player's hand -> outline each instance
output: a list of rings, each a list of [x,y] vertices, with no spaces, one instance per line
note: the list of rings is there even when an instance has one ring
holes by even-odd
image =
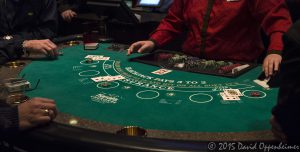
[[[135,52],[142,53],[151,52],[155,47],[155,46],[154,42],[153,42],[149,40],[147,41],[139,41],[134,43],[129,47],[127,55],[129,55]]]
[[[276,138],[281,141],[287,142],[285,141],[287,141],[287,137],[286,136],[283,132],[275,117],[274,118],[273,114],[270,120],[270,123],[272,127],[272,131],[275,137]]]
[[[275,71],[276,73],[279,69],[280,64],[282,59],[281,55],[275,54],[269,54],[269,56],[268,54],[264,60],[263,65],[263,70],[265,74],[266,77],[269,77],[273,75]]]
[[[44,54],[53,58],[57,57],[59,54],[57,50],[57,46],[51,41],[49,39],[45,39],[43,40],[30,40],[24,41],[23,46],[27,51],[31,52],[35,52]]]
[[[67,10],[61,13],[61,17],[64,18],[62,19],[68,22],[71,22],[72,18],[73,18],[78,15],[77,14],[77,13],[69,9],[70,10]]]
[[[56,106],[54,100],[43,98],[32,98],[32,99],[23,103],[18,106],[19,123],[19,127],[21,131],[22,130],[34,127],[38,125],[47,123],[54,119],[56,117],[57,113]]]

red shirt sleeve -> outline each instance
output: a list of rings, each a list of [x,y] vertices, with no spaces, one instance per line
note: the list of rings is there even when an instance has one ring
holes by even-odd
[[[155,41],[158,46],[156,47],[160,47],[166,44],[175,38],[182,33],[185,29],[185,23],[183,18],[184,2],[183,0],[174,0],[174,1],[168,12],[167,16],[163,19],[157,29],[150,35],[150,39]]]
[[[289,29],[292,24],[292,23],[288,8],[284,0],[250,0],[252,1],[248,1],[251,9],[250,10],[255,18],[258,20],[266,34],[269,36],[270,42],[268,47],[268,51],[276,50],[279,51],[283,50],[283,46],[282,35]]]

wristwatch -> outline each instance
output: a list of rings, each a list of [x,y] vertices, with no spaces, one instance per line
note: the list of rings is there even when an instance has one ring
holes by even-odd
[[[7,36],[3,36],[2,39],[5,40],[9,40],[13,39],[13,36],[11,35],[5,35]]]
[[[25,48],[25,43],[29,40],[24,40],[22,44],[22,48],[23,52],[26,57],[30,56],[30,54],[26,47]]]

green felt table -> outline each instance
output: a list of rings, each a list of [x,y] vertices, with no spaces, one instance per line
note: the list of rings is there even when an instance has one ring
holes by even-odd
[[[26,93],[28,96],[33,97],[37,96],[55,99],[59,111],[59,115],[67,115],[69,119],[65,119],[60,123],[72,124],[69,120],[73,119],[86,121],[120,127],[125,126],[138,126],[150,131],[149,136],[157,138],[172,138],[181,139],[180,134],[186,140],[210,139],[219,140],[233,140],[233,138],[248,140],[260,140],[271,139],[269,119],[271,115],[271,109],[275,105],[277,96],[278,89],[274,88],[267,90],[253,82],[261,72],[261,67],[257,67],[242,75],[236,78],[229,78],[174,70],[168,74],[162,75],[157,75],[152,72],[161,68],[136,62],[131,62],[127,59],[140,55],[136,54],[129,56],[126,55],[127,51],[111,51],[106,48],[111,44],[101,44],[97,50],[84,50],[82,45],[75,46],[62,49],[63,55],[59,56],[57,60],[47,61],[34,61],[23,69],[20,75],[25,74],[25,78],[29,80],[33,85],[40,79],[37,89]],[[224,101],[220,95],[223,89],[239,89],[243,95],[239,101]],[[125,79],[110,82],[110,86],[102,86],[102,82],[94,82],[91,78],[102,76],[114,76],[117,75],[123,75]],[[95,61],[91,63],[86,63],[84,58],[88,55],[102,55],[111,59],[107,60]],[[162,133],[151,135],[151,130],[161,132],[166,132],[179,133],[179,135],[169,137]],[[260,93],[260,97],[253,97],[249,94],[254,91]],[[183,136],[186,132],[189,136]],[[86,127],[85,124],[80,127]],[[112,128],[112,132],[116,132]]]

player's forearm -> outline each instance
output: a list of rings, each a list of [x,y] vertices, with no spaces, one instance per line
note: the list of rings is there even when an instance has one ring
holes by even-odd
[[[23,56],[22,43],[24,40],[23,38],[18,35],[13,35],[13,38],[10,40],[0,40],[0,49],[2,56],[6,57],[8,59],[14,59],[20,57],[22,54]]]
[[[59,1],[61,2],[57,2],[59,3],[58,12],[61,13],[67,10],[70,10],[77,11],[80,6],[80,5],[84,5],[85,4],[84,0],[70,0],[72,1],[64,0]]]
[[[30,32],[21,32],[20,31],[19,36],[25,40],[29,40],[46,39],[51,39],[55,37],[56,35],[56,28],[52,28],[44,26],[45,27],[40,27],[36,28]],[[55,26],[55,24],[51,24],[54,26]]]
[[[39,23],[36,28],[33,29],[33,34],[40,39],[48,39],[52,38],[57,35],[56,34],[58,29],[58,20],[57,15],[58,17],[57,10],[57,6],[56,1],[50,0],[49,0],[45,7],[45,8],[39,16]]]
[[[17,107],[12,107],[14,108],[8,107],[0,107],[0,136],[1,138],[3,134],[4,135],[9,134],[17,131],[18,129],[18,112]]]
[[[26,39],[30,39],[28,38],[35,39],[50,39],[56,36],[56,35],[58,28],[58,22],[56,8],[55,6],[55,12],[50,10],[49,11],[45,10],[43,14],[41,14],[39,18],[40,22],[36,27],[31,29],[31,32],[22,32],[22,35],[26,36]]]

